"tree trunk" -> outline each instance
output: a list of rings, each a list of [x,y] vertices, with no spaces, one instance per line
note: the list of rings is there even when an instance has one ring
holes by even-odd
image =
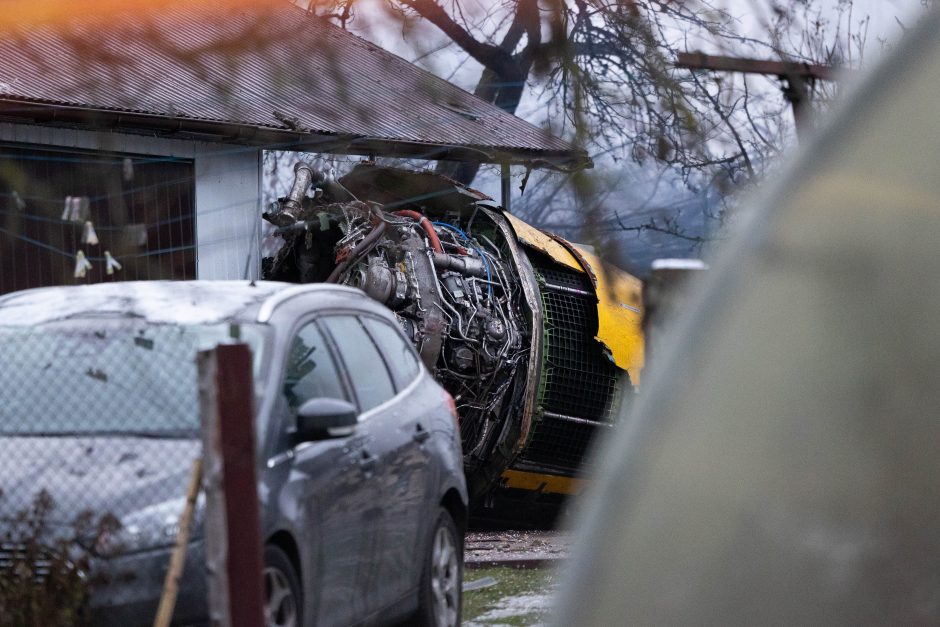
[[[511,76],[507,73],[499,74],[489,69],[484,69],[474,93],[478,97],[497,106],[510,114],[514,114],[522,97],[531,62],[518,62]],[[477,175],[481,166],[481,162],[438,161],[435,172],[447,176],[465,185],[470,185]]]

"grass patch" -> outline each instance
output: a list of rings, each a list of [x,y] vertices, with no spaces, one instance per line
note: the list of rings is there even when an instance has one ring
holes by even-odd
[[[545,622],[548,618],[555,579],[554,571],[550,568],[520,569],[505,567],[494,567],[481,569],[467,569],[464,574],[465,582],[471,582],[487,577],[495,578],[497,584],[487,588],[465,592],[463,596],[463,621],[466,626],[481,625],[493,625],[530,626]]]

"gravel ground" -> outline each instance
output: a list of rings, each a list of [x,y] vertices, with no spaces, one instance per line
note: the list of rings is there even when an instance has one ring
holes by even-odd
[[[566,533],[546,531],[501,531],[497,532],[471,532],[466,535],[465,556],[463,623],[466,627],[542,626],[549,617],[555,590],[555,568],[568,553],[570,536]]]
[[[498,532],[472,532],[467,534],[465,542],[465,565],[470,569],[491,565],[537,566],[550,563],[567,556],[571,536],[565,533],[552,531],[500,531]]]

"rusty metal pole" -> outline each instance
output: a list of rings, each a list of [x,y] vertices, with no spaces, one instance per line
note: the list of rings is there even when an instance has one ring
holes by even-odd
[[[253,381],[250,349],[244,344],[218,346],[199,355],[201,408],[203,412],[203,432],[205,467],[206,513],[206,545],[210,603],[210,624],[219,627],[264,627],[262,568],[263,564],[255,459],[255,442],[253,400]]]

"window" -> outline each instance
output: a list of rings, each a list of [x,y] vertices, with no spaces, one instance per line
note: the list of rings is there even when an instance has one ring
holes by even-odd
[[[331,316],[322,320],[332,335],[350,374],[350,378],[360,404],[360,410],[365,412],[392,398],[396,394],[384,362],[377,348],[358,319],[352,316]]]
[[[15,144],[0,144],[0,269],[0,294],[26,288],[127,280],[191,279],[196,277],[193,161],[189,160]]]
[[[291,345],[285,377],[283,391],[291,408],[296,409],[306,401],[315,398],[331,398],[349,400],[341,381],[341,376],[329,351],[323,335],[314,323],[309,323],[300,330]]]
[[[369,333],[380,349],[392,374],[396,387],[400,391],[412,382],[420,372],[419,362],[413,348],[407,343],[399,330],[387,323],[374,318],[363,317],[362,321]]]

